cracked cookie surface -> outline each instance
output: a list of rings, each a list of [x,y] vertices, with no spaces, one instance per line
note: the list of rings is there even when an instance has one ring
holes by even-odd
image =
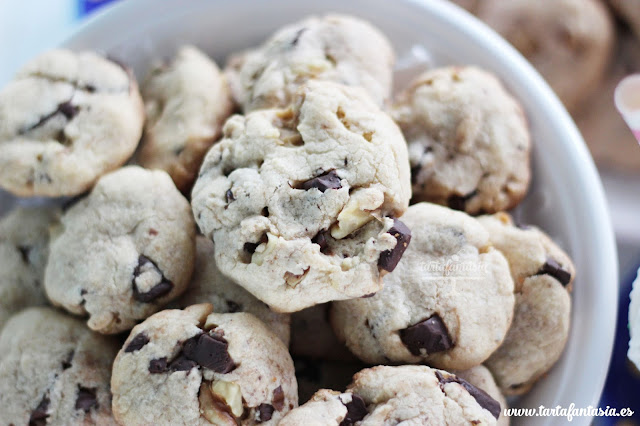
[[[225,313],[246,312],[252,314],[265,323],[272,332],[278,336],[287,347],[289,346],[291,322],[290,315],[271,311],[268,306],[256,298],[232,280],[222,274],[217,267],[215,261],[215,249],[212,241],[202,236],[196,236],[196,260],[193,278],[186,292],[177,300],[177,305],[184,307],[200,303],[211,303],[215,313]]]
[[[570,326],[571,299],[569,294],[575,274],[575,269],[569,256],[545,234],[537,228],[530,226],[519,228],[507,213],[499,213],[495,215],[479,217],[479,221],[489,233],[492,244],[505,255],[508,261],[515,286],[516,302],[513,322],[503,343],[485,364],[493,373],[503,392],[507,395],[521,394],[529,390],[533,383],[551,368],[561,355],[567,340]]]
[[[286,412],[297,406],[297,387],[292,360],[285,346],[261,321],[248,313],[215,314],[210,304],[192,305],[184,310],[167,310],[157,313],[133,329],[114,363],[112,382],[114,416],[121,424],[196,425],[276,425]]]
[[[396,367],[379,366],[363,370],[356,374],[344,393],[322,389],[315,394],[310,401],[289,413],[281,422],[283,426],[306,424],[314,426],[350,426],[356,424],[360,426],[372,426],[393,424],[414,425],[458,425],[463,424],[486,425],[495,425],[501,409],[500,404],[485,392],[463,379],[445,371],[433,369],[426,366],[402,366]]]
[[[90,425],[115,425],[111,412],[110,376],[112,363],[118,350],[118,343],[113,338],[92,333],[80,320],[68,316],[51,308],[29,308],[10,318],[0,336],[0,412],[4,424],[26,425],[65,424]]]
[[[60,218],[58,209],[51,207],[41,208],[16,208],[0,221],[0,330],[11,315],[29,306],[45,305],[47,301],[44,289],[44,273],[49,251],[49,226]]]
[[[435,204],[419,203],[409,207],[402,219],[412,231],[412,240],[396,270],[384,277],[384,288],[371,297],[334,302],[331,311],[331,321],[338,337],[357,356],[367,363],[426,363],[435,367],[465,369],[482,363],[499,347],[505,337],[512,319],[514,302],[514,285],[509,273],[509,266],[504,256],[490,245],[489,235],[473,217]]]
[[[52,50],[37,57],[22,68],[13,80],[0,93],[0,186],[18,196],[73,196],[88,190],[101,175],[122,165],[133,153],[141,136],[144,117],[143,105],[135,79],[130,71],[117,63],[91,52],[74,53],[66,50]]]
[[[392,109],[392,115],[401,128],[407,141],[412,174],[413,202],[428,201],[444,205],[473,214],[484,212],[492,213],[514,207],[525,196],[530,180],[530,136],[521,106],[492,74],[475,67],[447,67],[428,71],[417,77],[407,89],[398,96]]]
[[[215,63],[202,52],[193,46],[185,46],[180,48],[175,57],[170,63],[156,65],[150,72],[142,87],[147,119],[145,126],[145,132],[138,158],[140,165],[147,168],[165,170],[172,178],[177,187],[183,192],[188,192],[197,176],[200,165],[207,151],[220,135],[222,126],[227,117],[231,114],[233,106],[230,91],[225,78]]]
[[[71,313],[88,316],[88,327],[101,333],[116,333],[130,329],[136,322],[144,319],[181,294],[187,286],[191,277],[195,255],[195,226],[188,202],[176,188],[168,175],[163,171],[149,171],[136,166],[129,166],[103,176],[88,196],[80,200],[62,216],[60,226],[53,229],[48,263],[45,272],[45,289],[49,298],[55,305],[63,307]]]
[[[258,109],[287,106],[295,96],[298,87],[311,79],[331,81],[352,86],[363,87],[380,107],[390,96],[393,66],[395,61],[394,52],[387,38],[374,27],[365,21],[346,15],[328,15],[323,17],[312,17],[284,27],[271,36],[262,46],[232,57],[225,71],[228,77],[234,97],[246,112]]]
[[[209,151],[193,190],[192,205],[196,220],[202,232],[224,250],[215,252],[218,268],[276,311],[294,312],[313,305],[333,300],[358,297],[378,291],[381,286],[381,270],[392,270],[406,246],[397,243],[399,236],[388,232],[394,230],[395,218],[407,208],[410,190],[406,145],[400,131],[388,116],[377,108],[362,89],[325,82],[311,82],[299,91],[293,105],[287,109],[262,110],[230,118],[224,128],[224,138]]]

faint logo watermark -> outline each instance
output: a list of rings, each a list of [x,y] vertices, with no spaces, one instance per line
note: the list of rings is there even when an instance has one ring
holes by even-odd
[[[461,251],[455,254],[444,256],[438,258],[423,262],[418,266],[418,270],[428,279],[438,279],[457,280],[461,279],[468,280],[484,280],[490,273],[490,264],[482,259],[477,254],[471,254]]]

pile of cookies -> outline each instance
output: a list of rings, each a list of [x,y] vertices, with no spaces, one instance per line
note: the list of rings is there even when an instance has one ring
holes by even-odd
[[[126,65],[91,52],[50,51],[29,62],[0,93],[0,187],[20,197],[57,197],[41,208],[17,208],[0,221],[0,414],[3,424],[256,425],[506,424],[504,395],[524,394],[559,359],[569,332],[570,292],[575,273],[570,258],[538,228],[517,224],[507,212],[525,197],[530,181],[530,135],[521,106],[491,73],[472,66],[438,67],[420,75],[401,93],[391,96],[395,53],[386,37],[369,24],[350,16],[329,15],[305,19],[280,29],[260,46],[232,56],[223,72],[196,47],[183,46],[172,60],[154,66],[140,87]]]

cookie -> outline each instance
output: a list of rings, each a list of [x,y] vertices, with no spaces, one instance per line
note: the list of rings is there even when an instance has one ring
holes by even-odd
[[[353,362],[358,360],[345,346],[343,343],[338,340],[331,326],[329,319],[330,303],[313,306],[292,314],[291,317],[291,340],[290,351],[293,357],[301,357],[316,360],[323,360],[345,362]]]
[[[530,136],[521,106],[492,74],[475,67],[446,67],[427,71],[416,78],[409,87],[398,96],[392,109],[392,115],[401,128],[407,141],[411,168],[413,191],[413,202],[427,201],[444,205],[473,214],[484,212],[495,212],[514,207],[525,196],[530,180]]]
[[[49,258],[45,273],[45,289],[50,301],[74,314],[88,316],[88,325],[92,330],[109,334],[127,330],[157,311],[184,291],[190,281],[195,257],[195,225],[188,203],[164,171],[149,171],[136,166],[129,166],[103,176],[88,196],[76,203],[62,216],[60,226],[53,230]]]
[[[477,11],[477,16],[499,33],[526,57],[547,81],[568,109],[572,111],[579,107],[602,78],[612,52],[615,36],[612,18],[600,0],[574,0],[542,1],[514,0],[506,2],[499,0],[482,1]],[[571,72],[567,70],[580,70],[580,72]]]
[[[609,68],[605,79],[583,105],[574,115],[577,124],[593,156],[599,167],[627,172],[636,174],[640,174],[640,151],[637,141],[622,118],[614,103],[614,91],[620,81],[628,75],[640,72],[640,42],[627,31],[619,33],[619,42],[616,47],[615,59]]]
[[[355,375],[352,382],[344,393],[327,390],[318,391],[309,402],[290,412],[281,422],[280,426],[299,425],[338,426],[351,425],[368,426],[392,424],[423,425],[458,425],[463,424],[486,425],[495,425],[501,409],[500,404],[483,391],[464,380],[445,371],[433,369],[426,366],[402,366],[396,367],[378,366],[363,370]]]
[[[86,328],[81,321],[63,314],[51,308],[37,307],[24,310],[10,319],[0,334],[0,411],[3,424],[28,425],[115,425],[111,412],[110,376],[112,363],[118,350],[118,343],[109,337],[97,335]]]
[[[178,189],[185,193],[189,191],[196,177],[204,155],[221,133],[222,124],[231,113],[233,106],[230,91],[225,78],[214,62],[198,49],[192,46],[181,47],[172,62],[154,66],[142,87],[147,119],[145,126],[145,132],[138,157],[139,165],[148,168],[165,170],[172,178]]]
[[[43,286],[44,274],[49,248],[49,225],[58,219],[59,212],[56,208],[46,207],[44,208],[16,208],[8,215],[0,220],[0,330],[11,315],[26,307],[31,306],[45,305],[47,301]]]
[[[225,70],[235,99],[245,112],[263,108],[285,107],[295,98],[298,87],[310,80],[327,80],[351,86],[363,87],[378,105],[382,105],[390,96],[395,58],[390,42],[383,34],[369,23],[351,16],[334,14],[321,17],[311,17],[282,28],[275,33],[260,47],[231,57]]]
[[[505,212],[490,216],[481,217],[479,220],[489,233],[492,244],[505,255],[509,263],[515,286],[516,301],[513,322],[503,343],[485,364],[492,372],[503,393],[510,395],[522,394],[529,390],[533,383],[549,370],[558,359],[563,351],[569,333],[571,301],[569,293],[575,274],[574,267],[569,257],[541,231],[534,227],[520,228],[514,225],[512,218]]]
[[[232,280],[223,275],[216,266],[214,245],[210,240],[202,236],[196,236],[196,262],[193,277],[187,291],[178,299],[177,303],[181,308],[200,303],[211,303],[215,313],[223,313],[246,312],[252,314],[265,323],[270,330],[281,339],[285,346],[289,346],[291,323],[290,315],[272,312],[267,305],[257,299]]]
[[[497,426],[508,426],[510,423],[510,418],[504,415],[505,411],[508,407],[506,399],[501,392],[490,371],[484,365],[480,365],[467,370],[452,370],[451,373],[468,382],[472,385],[486,392],[488,395],[499,403],[501,408],[500,415],[497,422]]]
[[[134,152],[141,136],[144,118],[144,110],[135,79],[128,68],[91,52],[74,53],[67,50],[51,50],[37,57],[21,69],[13,80],[0,93],[0,186],[18,196],[73,196],[88,190],[100,176],[122,165]]]
[[[514,286],[505,257],[490,245],[489,235],[474,217],[435,204],[419,203],[410,207],[401,219],[412,231],[411,243],[394,272],[385,276],[383,289],[371,297],[336,302],[332,304],[331,320],[339,340],[345,341],[348,348],[363,361],[373,364],[404,363],[426,363],[438,368],[466,369],[482,363],[500,346],[510,326],[514,305]]]
[[[244,313],[222,314],[211,313],[211,304],[200,304],[181,310],[165,310],[154,315],[134,328],[114,362],[112,379],[113,409],[116,420],[122,424],[221,425],[276,425],[286,412],[297,406],[297,389],[293,363],[284,345],[265,325],[252,315]]]
[[[209,150],[192,193],[192,209],[201,231],[223,250],[215,251],[218,269],[278,312],[294,312],[319,303],[362,296],[380,290],[382,273],[393,270],[405,247],[397,242],[393,218],[401,215],[407,207],[410,196],[410,182],[405,141],[400,131],[388,115],[378,109],[362,89],[326,82],[314,81],[301,88],[292,106],[286,109],[258,110],[243,116],[232,116],[224,126],[224,138]]]

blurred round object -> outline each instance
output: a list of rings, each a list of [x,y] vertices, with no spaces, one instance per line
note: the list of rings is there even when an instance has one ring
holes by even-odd
[[[617,110],[614,103],[614,91],[619,82],[626,76],[630,74],[640,72],[640,41],[628,33],[619,35],[620,39],[615,51],[615,61],[611,64],[606,77],[575,115],[575,119],[595,160],[601,167],[636,173],[640,174],[640,146]]]
[[[487,0],[479,4],[477,16],[497,31],[519,50],[547,80],[568,109],[572,112],[587,97],[603,77],[613,46],[614,32],[612,20],[607,10],[599,0],[512,0],[507,2],[500,0]]]

